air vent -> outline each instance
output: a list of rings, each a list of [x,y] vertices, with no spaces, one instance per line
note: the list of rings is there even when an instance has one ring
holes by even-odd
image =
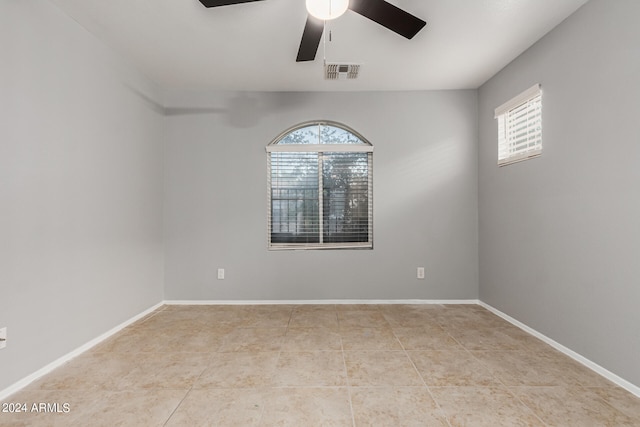
[[[358,76],[360,65],[358,64],[331,63],[330,63],[325,63],[325,79],[330,80],[347,80],[356,79]]]

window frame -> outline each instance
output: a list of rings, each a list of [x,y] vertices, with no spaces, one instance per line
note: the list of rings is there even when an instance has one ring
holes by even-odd
[[[373,145],[359,133],[348,126],[341,123],[329,120],[315,120],[303,122],[291,127],[281,133],[266,146],[267,158],[267,245],[269,250],[286,250],[373,249]],[[272,243],[272,189],[272,153],[318,153],[318,218],[319,222],[318,238],[319,242],[315,243],[308,242],[302,243]],[[324,153],[367,153],[367,219],[368,225],[366,242],[323,242],[323,188],[322,176],[323,172],[323,159]],[[361,143],[322,144],[320,140],[318,144],[278,144],[288,135],[301,129],[312,126],[327,126],[337,128],[345,131],[356,137]]]
[[[498,122],[498,166],[503,166],[538,157],[542,154],[542,92],[540,84],[536,84],[515,97],[496,108],[494,117]],[[512,128],[518,125],[525,127],[521,131],[527,132],[527,137],[515,136]],[[519,114],[521,118],[511,119],[510,114]]]

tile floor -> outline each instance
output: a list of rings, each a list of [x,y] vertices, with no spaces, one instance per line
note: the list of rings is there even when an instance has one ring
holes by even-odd
[[[259,305],[255,306],[165,306],[7,399],[5,403],[27,403],[28,413],[0,413],[0,426],[394,426],[640,426],[640,400],[478,305]],[[55,412],[31,412],[32,404],[48,403]]]

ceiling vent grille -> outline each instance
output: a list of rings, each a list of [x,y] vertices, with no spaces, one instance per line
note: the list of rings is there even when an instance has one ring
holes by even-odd
[[[356,79],[359,74],[360,64],[330,63],[325,63],[325,79],[330,80],[347,80]]]

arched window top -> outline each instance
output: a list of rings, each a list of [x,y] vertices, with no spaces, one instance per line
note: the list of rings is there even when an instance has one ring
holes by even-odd
[[[269,145],[271,146],[278,145],[362,145],[371,147],[373,145],[354,130],[347,126],[338,122],[326,121],[312,121],[299,124],[287,130],[274,139]]]

